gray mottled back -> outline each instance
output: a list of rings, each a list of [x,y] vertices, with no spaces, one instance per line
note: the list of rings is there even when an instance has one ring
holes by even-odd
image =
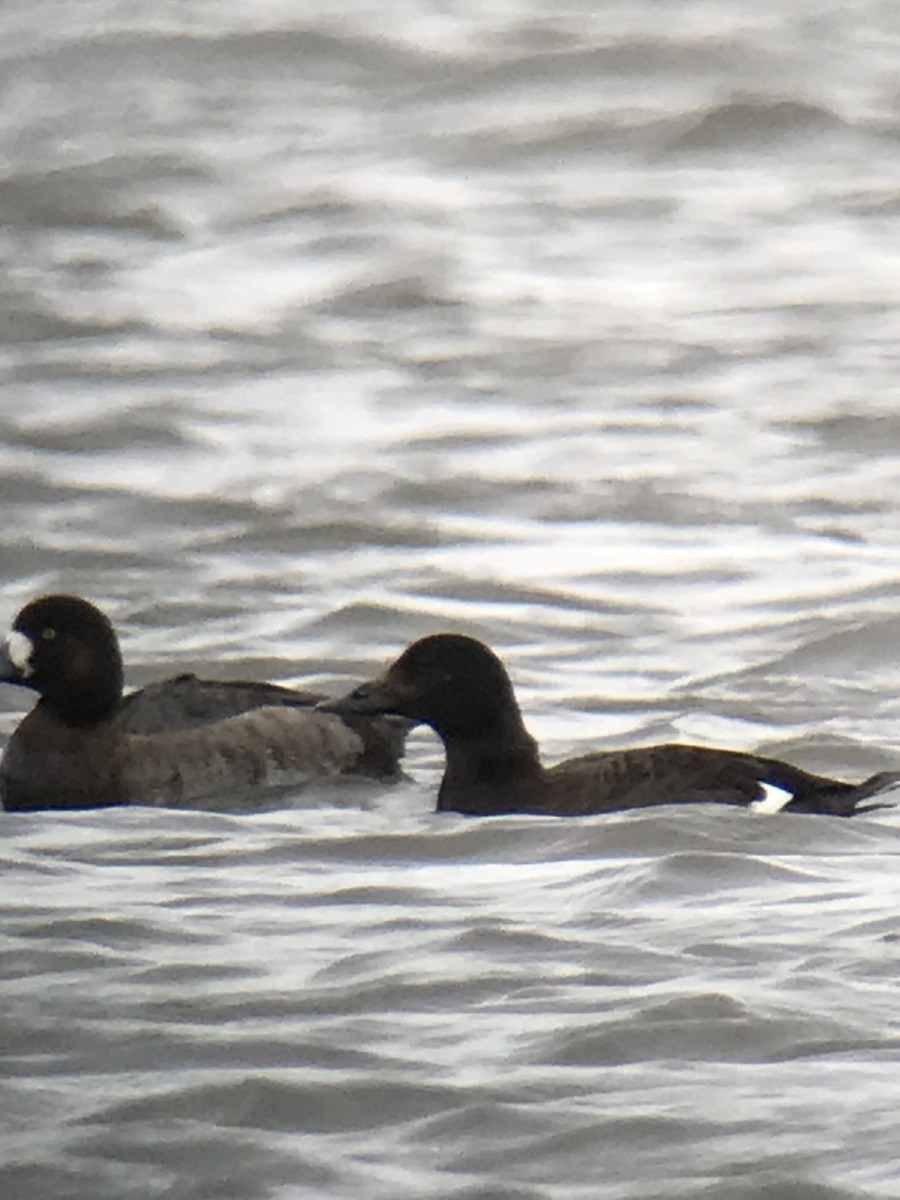
[[[275,706],[310,708],[323,698],[321,694],[296,690],[266,682],[203,680],[192,674],[185,674],[152,684],[125,696],[117,718],[118,727],[127,732],[141,734],[192,729],[262,707]]]

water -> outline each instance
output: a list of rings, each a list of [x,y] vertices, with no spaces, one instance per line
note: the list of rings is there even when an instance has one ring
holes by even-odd
[[[371,673],[417,635],[451,628],[486,639],[504,656],[546,758],[673,738],[758,748],[849,779],[896,766],[899,418],[898,32],[891,4],[540,4],[174,4],[97,0],[77,6],[7,3],[1,16],[0,573],[7,617],[32,595],[59,587],[86,594],[117,620],[133,685],[183,669],[342,687]],[[408,784],[374,789],[349,781],[309,788],[260,813],[133,811],[9,816],[3,822],[0,1195],[22,1200],[287,1200],[324,1195],[342,1200],[850,1200],[897,1196],[898,815],[887,810],[853,821],[677,809],[566,822],[529,818],[471,821],[433,813],[441,750],[420,730],[410,742]],[[0,733],[15,726],[27,698],[3,689]]]

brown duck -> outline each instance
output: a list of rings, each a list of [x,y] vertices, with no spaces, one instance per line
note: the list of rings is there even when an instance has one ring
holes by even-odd
[[[691,745],[671,744],[589,754],[544,768],[535,742],[526,729],[509,677],[500,659],[484,644],[463,635],[438,633],[413,643],[381,676],[354,689],[342,699],[323,707],[344,716],[395,714],[429,726],[442,738],[447,763],[438,796],[437,809],[476,815],[527,813],[573,816],[676,803],[710,803],[845,816],[858,812],[861,803],[900,780],[900,774],[880,773],[857,785],[815,775],[781,761],[753,754]]]

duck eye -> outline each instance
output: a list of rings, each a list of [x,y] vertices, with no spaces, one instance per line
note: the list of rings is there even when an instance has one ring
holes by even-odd
[[[45,640],[53,640],[57,635],[55,628],[47,627],[42,632],[42,638]]]

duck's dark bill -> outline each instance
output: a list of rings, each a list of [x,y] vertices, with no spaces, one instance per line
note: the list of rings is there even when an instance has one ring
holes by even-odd
[[[327,702],[319,706],[322,710],[343,715],[378,715],[389,714],[401,716],[409,715],[405,710],[406,697],[403,688],[389,676],[382,676],[360,685],[340,699]]]

